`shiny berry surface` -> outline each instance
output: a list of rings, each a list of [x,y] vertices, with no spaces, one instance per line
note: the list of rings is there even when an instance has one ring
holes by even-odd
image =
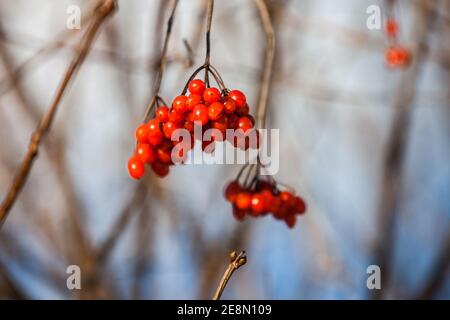
[[[210,88],[206,88],[204,92],[203,93],[203,100],[207,103],[211,104],[220,100],[221,95],[219,89],[218,89],[214,87]]]
[[[246,97],[243,92],[242,92],[239,90],[233,90],[229,92],[228,96],[235,102],[237,108],[246,106]]]
[[[144,163],[135,156],[133,157],[131,157],[128,162],[128,171],[130,176],[135,179],[139,179],[142,178],[145,173],[145,170]]]
[[[201,80],[199,79],[195,79],[189,82],[188,88],[190,93],[195,94],[202,95],[206,87],[205,83]]]
[[[195,124],[195,122],[199,122],[202,124],[200,125],[205,125],[209,120],[208,112],[208,108],[204,105],[202,104],[198,104],[193,110],[193,120]]]

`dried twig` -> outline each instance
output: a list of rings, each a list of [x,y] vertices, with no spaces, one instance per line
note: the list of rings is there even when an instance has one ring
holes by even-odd
[[[275,37],[271,19],[266,4],[264,0],[255,0],[255,3],[259,11],[266,37],[266,47],[265,56],[264,69],[260,87],[257,111],[257,120],[259,128],[263,128],[265,124],[265,120],[266,114],[268,97],[272,73],[275,54]]]
[[[215,293],[213,297],[213,300],[219,300],[229,280],[235,271],[245,264],[246,264],[247,260],[245,253],[245,251],[243,251],[238,254],[234,251],[230,253],[230,262],[221,279]]]
[[[148,119],[155,103],[159,97],[159,93],[165,68],[167,61],[167,52],[168,44],[171,34],[174,19],[176,10],[178,4],[178,0],[172,0],[172,8],[170,16],[167,23],[167,27],[165,37],[161,54],[159,62],[159,70],[157,74],[156,79],[154,83],[154,86],[152,98],[146,110],[144,117],[144,122]]]
[[[27,179],[32,167],[34,161],[38,153],[40,143],[42,139],[48,132],[51,126],[54,117],[64,94],[69,84],[83,62],[87,55],[99,28],[106,18],[113,12],[116,7],[116,2],[113,0],[105,0],[97,8],[94,14],[94,17],[85,34],[80,42],[78,55],[74,57],[72,61],[69,65],[57,90],[54,98],[48,110],[43,116],[31,137],[27,152],[7,194],[0,207],[0,227],[2,226],[10,210],[14,204],[22,189]]]

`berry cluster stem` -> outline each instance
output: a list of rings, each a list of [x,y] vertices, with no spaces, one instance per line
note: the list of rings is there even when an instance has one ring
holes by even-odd
[[[210,36],[211,30],[212,20],[214,5],[214,0],[208,0],[207,13],[206,34],[206,47],[205,64],[204,62],[205,70],[205,82],[207,87],[210,87],[209,78],[210,61],[211,45]]]
[[[167,64],[167,55],[168,43],[172,32],[172,28],[175,14],[176,10],[179,0],[172,0],[172,7],[169,19],[168,19],[165,37],[161,54],[159,61],[159,69],[155,80],[152,98],[149,103],[147,107],[146,111],[144,115],[144,119],[143,123],[147,121],[156,103],[161,102],[165,104],[164,100],[159,96],[159,93],[166,64]]]

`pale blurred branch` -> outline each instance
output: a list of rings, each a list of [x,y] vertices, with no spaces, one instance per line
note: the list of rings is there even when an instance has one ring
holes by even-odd
[[[9,212],[20,193],[27,179],[35,159],[38,153],[40,143],[42,138],[46,135],[50,128],[63,96],[69,84],[83,62],[87,55],[99,28],[107,17],[113,12],[116,7],[116,2],[113,0],[105,0],[97,7],[92,21],[80,42],[78,55],[74,57],[72,61],[69,65],[57,90],[54,98],[48,110],[43,116],[31,137],[27,152],[14,179],[10,188],[0,207],[0,227],[2,226]]]

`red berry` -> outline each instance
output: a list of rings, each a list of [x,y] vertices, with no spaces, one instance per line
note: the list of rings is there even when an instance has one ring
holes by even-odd
[[[134,156],[130,158],[128,162],[128,170],[131,177],[135,179],[139,179],[144,175],[145,171],[144,163],[135,156]]]
[[[246,212],[245,210],[238,209],[237,207],[233,206],[233,215],[238,221],[242,221],[245,218]]]
[[[150,120],[148,123],[149,130],[148,137],[147,136],[148,141],[151,145],[156,146],[160,144],[162,140],[163,136],[163,135],[160,128],[160,124],[159,120],[155,118],[155,119]]]
[[[254,213],[254,215],[258,215],[264,212],[265,210],[265,200],[264,196],[258,193],[257,193],[253,195],[251,199],[251,205],[252,213]]]
[[[202,96],[199,94],[192,94],[190,95],[189,95],[185,103],[186,106],[189,111],[192,111],[196,105],[200,104],[202,101]]]
[[[281,201],[289,206],[293,205],[294,200],[294,196],[289,192],[287,191],[283,191],[280,193],[280,197]]]
[[[193,110],[193,121],[195,122],[199,122],[203,125],[205,125],[209,120],[208,114],[208,110],[206,106],[202,104],[198,104]]]
[[[236,197],[235,202],[235,204],[237,208],[242,210],[246,210],[250,208],[251,204],[252,197],[250,193],[243,191],[245,192],[239,192]]]
[[[236,107],[236,113],[240,116],[244,116],[249,114],[249,106],[246,104],[243,106]]]
[[[239,117],[234,114],[229,114],[228,117],[228,128],[230,129],[234,129],[235,127],[236,121],[237,121]]]
[[[160,121],[158,119],[154,118],[155,119],[151,119],[148,123],[149,130],[148,133],[149,135],[157,133],[161,133],[160,125]]]
[[[236,121],[235,126],[235,130],[242,129],[245,134],[246,132],[252,128],[253,128],[253,124],[250,118],[245,116],[243,117],[241,117]]]
[[[154,162],[151,166],[155,174],[160,177],[165,177],[169,172],[169,166],[160,162]]]
[[[289,228],[293,228],[295,226],[296,222],[297,219],[295,215],[291,214],[285,217],[285,221]]]
[[[167,121],[169,122],[164,123],[163,130],[163,132],[166,138],[171,139],[172,135],[175,130],[180,128],[180,126],[176,123],[171,121]]]
[[[171,157],[171,152],[173,145],[171,141],[166,139],[165,139],[161,145],[157,148],[156,153],[158,158],[160,162],[167,164],[169,164],[172,162]]]
[[[213,102],[208,108],[208,115],[211,120],[215,120],[219,119],[222,114],[224,107],[224,106],[222,103],[218,102]]]
[[[402,47],[398,47],[397,50],[397,61],[398,65],[403,67],[408,65],[410,61],[410,54],[408,50]]]
[[[246,97],[243,92],[242,92],[238,90],[233,90],[229,92],[228,96],[236,103],[236,107],[244,107],[246,104]]]
[[[148,141],[148,135],[150,131],[148,124],[142,124],[138,126],[135,132],[135,136],[137,141],[141,143],[144,143]]]
[[[226,134],[226,130],[228,127],[228,118],[226,114],[223,115],[215,121],[213,123],[213,128],[220,130],[224,136]]]
[[[170,111],[169,117],[169,121],[171,121],[175,123],[181,123],[185,118],[185,116],[181,113],[180,113],[173,109],[173,110]]]
[[[203,100],[207,103],[211,104],[220,100],[220,96],[221,96],[220,92],[217,88],[213,87],[211,88],[206,88],[204,92],[203,93]]]
[[[197,94],[202,95],[206,87],[205,83],[201,80],[199,79],[195,79],[191,81],[190,82],[188,88],[189,88],[189,92],[193,94]]]
[[[151,163],[155,161],[156,157],[156,155],[154,149],[149,144],[143,143],[139,143],[136,149],[136,156],[141,162],[146,163]]]
[[[306,204],[303,199],[297,196],[294,198],[295,202],[295,212],[301,214],[305,213],[306,209]]]
[[[173,101],[173,105],[172,103],[173,110],[181,114],[185,113],[188,110],[185,104],[187,99],[187,97],[183,95],[179,95],[181,96],[177,96]]]
[[[161,122],[167,122],[169,119],[169,111],[170,111],[168,107],[167,106],[163,106],[159,108],[158,108],[156,112],[157,119]]]
[[[163,139],[163,133],[160,131],[156,131],[158,132],[150,133],[148,136],[148,141],[152,146],[156,146],[160,145]]]
[[[194,124],[193,122],[186,119],[183,125],[183,128],[187,130],[191,133],[195,132],[194,131]]]
[[[232,181],[226,186],[225,193],[225,197],[229,202],[234,203],[238,193],[241,191],[241,187],[238,181]]]
[[[385,26],[385,30],[388,35],[392,37],[396,37],[398,32],[398,26],[397,21],[393,18],[388,18],[386,21]]]
[[[234,113],[234,112],[236,109],[236,105],[233,99],[227,99],[224,103],[224,112],[227,113]]]

